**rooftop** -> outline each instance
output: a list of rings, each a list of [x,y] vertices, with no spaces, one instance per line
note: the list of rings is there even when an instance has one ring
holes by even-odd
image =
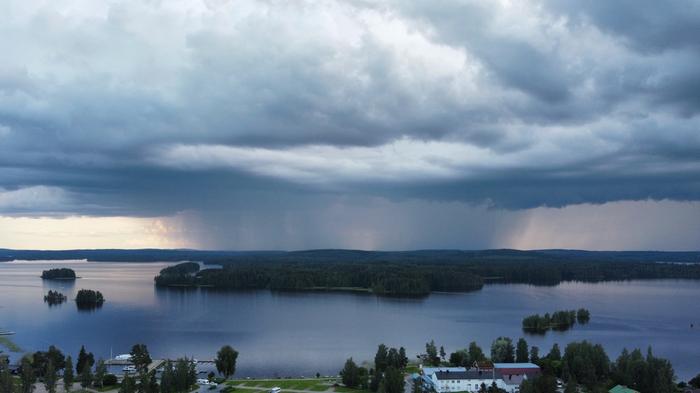
[[[641,393],[637,391],[622,385],[618,385],[609,390],[609,393]]]
[[[460,380],[483,379],[491,379],[493,375],[491,372],[473,370],[468,371],[454,372],[446,372],[439,371],[434,374],[438,380]]]

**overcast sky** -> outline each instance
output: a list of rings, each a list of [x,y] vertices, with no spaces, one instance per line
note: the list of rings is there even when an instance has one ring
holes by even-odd
[[[476,248],[699,249],[700,233],[700,3],[692,0],[668,3],[656,1],[302,1],[186,0],[180,1],[4,0],[0,8],[0,247],[30,248],[171,247],[246,249],[362,248],[367,249]]]

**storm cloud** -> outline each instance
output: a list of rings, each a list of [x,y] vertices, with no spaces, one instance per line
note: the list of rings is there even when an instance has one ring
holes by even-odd
[[[123,2],[76,0],[31,2],[10,0],[0,7],[0,215],[16,217],[189,217],[196,245],[218,248],[301,248],[307,246],[390,247],[527,245],[512,239],[510,220],[534,222],[530,214],[547,208],[602,209],[628,202],[644,212],[644,203],[668,204],[671,210],[697,213],[700,190],[700,8],[693,0],[664,4],[652,1],[591,2],[429,1],[143,1]],[[360,224],[355,216],[383,217],[396,225],[426,225],[400,239],[385,235],[394,229],[384,221]],[[699,234],[696,225],[675,230]]]

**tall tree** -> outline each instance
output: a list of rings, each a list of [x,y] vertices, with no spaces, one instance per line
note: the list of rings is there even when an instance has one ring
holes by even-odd
[[[80,383],[83,388],[91,387],[93,380],[92,367],[88,364],[90,363],[85,363],[79,377],[80,379]]]
[[[13,378],[10,372],[8,364],[6,363],[0,357],[0,392],[7,393],[13,393],[15,389],[14,388],[14,383]]]
[[[169,360],[165,362],[161,376],[160,391],[162,393],[175,393],[174,384],[174,371],[172,362]]]
[[[358,367],[351,357],[346,360],[344,367],[341,371],[342,381],[345,386],[352,388],[356,388],[359,383],[359,376]]]
[[[52,360],[49,360],[44,377],[44,384],[45,388],[48,393],[56,393],[56,387],[58,379],[57,369],[55,368]]]
[[[64,391],[69,393],[72,388],[72,385],[74,381],[73,364],[71,356],[67,356],[65,363],[65,368],[63,376]]]
[[[220,374],[224,375],[225,378],[228,379],[235,374],[237,358],[239,353],[235,349],[228,345],[225,345],[217,352],[217,356],[215,362],[217,370]]]
[[[553,360],[556,361],[561,360],[561,352],[559,347],[557,343],[554,343],[547,357],[549,360]]]
[[[376,370],[370,370],[370,385],[369,387],[371,392],[378,392],[381,385],[382,385],[383,373]]]
[[[20,377],[21,387],[21,393],[32,393],[34,389],[34,384],[36,381],[36,377],[33,369],[33,365],[29,357],[26,356],[21,359],[21,373]]]
[[[486,357],[482,349],[478,345],[475,341],[472,341],[469,345],[468,349],[469,357],[469,362],[473,363],[474,362],[482,361],[486,360]]]
[[[103,359],[100,358],[97,363],[95,370],[94,381],[95,379],[95,384],[101,388],[104,386],[104,378],[107,373],[107,367]]]
[[[403,393],[404,389],[404,384],[403,375],[399,370],[392,366],[391,366],[386,369],[384,380],[384,389],[386,393]]]
[[[428,343],[426,343],[426,352],[428,363],[433,366],[438,366],[440,362],[440,359],[438,355],[438,351],[435,344],[434,340],[432,340]]]
[[[404,369],[408,366],[408,359],[405,348],[404,347],[400,347],[399,351],[399,355],[401,362],[401,368]]]
[[[152,361],[147,346],[144,344],[134,344],[130,353],[132,362],[138,371],[142,374],[146,372],[148,367]]]
[[[446,353],[444,347],[445,346],[440,346],[439,354],[441,359],[444,361],[446,358]]]
[[[514,354],[514,347],[510,338],[506,337],[499,337],[493,341],[491,348],[491,358],[493,362],[500,363],[513,363],[515,359]]]
[[[536,364],[539,360],[539,348],[536,346],[532,346],[530,349],[530,362],[534,363]]]
[[[135,393],[136,391],[136,383],[135,379],[131,376],[129,375],[125,375],[122,381],[119,391],[119,393]]]
[[[519,363],[525,363],[529,361],[528,345],[525,339],[524,338],[520,338],[517,343],[516,350],[516,357],[515,361]]]
[[[80,349],[76,364],[76,374],[81,374],[84,369],[86,364],[91,368],[95,363],[94,359],[94,355],[90,352],[86,352],[84,345]]]
[[[380,344],[375,355],[375,359],[374,360],[376,373],[380,374],[384,372],[388,365],[388,350],[385,344]]]

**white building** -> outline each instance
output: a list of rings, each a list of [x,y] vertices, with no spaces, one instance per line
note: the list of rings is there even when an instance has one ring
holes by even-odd
[[[423,368],[424,381],[429,381],[432,388],[439,393],[464,392],[478,392],[483,384],[488,387],[495,383],[497,387],[504,390],[509,393],[518,393],[520,390],[520,384],[525,380],[536,376],[540,374],[540,370],[538,366],[531,363],[497,363],[487,368],[478,368],[476,367],[468,369],[459,367],[441,368]]]

